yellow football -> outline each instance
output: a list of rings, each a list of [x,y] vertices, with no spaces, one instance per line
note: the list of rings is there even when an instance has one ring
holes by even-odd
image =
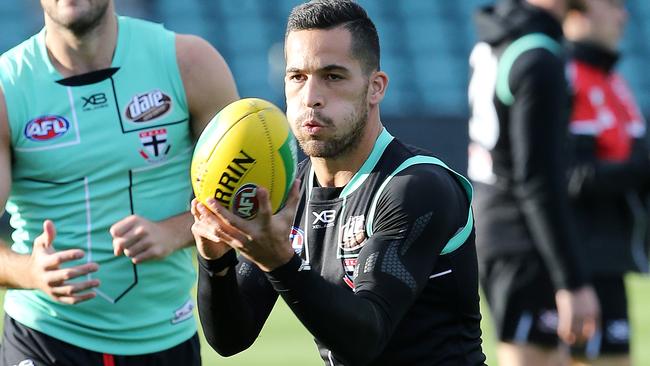
[[[280,109],[270,102],[256,98],[247,98],[233,102],[221,110],[207,125],[197,142],[193,155],[191,166],[191,175],[192,185],[196,198],[203,203],[212,198],[239,216],[248,219],[255,217],[259,207],[256,197],[257,187],[262,186],[269,191],[273,212],[277,212],[283,206],[295,178],[297,166],[297,145],[285,115]]]

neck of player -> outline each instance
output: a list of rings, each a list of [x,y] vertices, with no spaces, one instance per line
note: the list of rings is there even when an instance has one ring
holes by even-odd
[[[379,118],[378,108],[372,108],[369,112],[368,120],[361,139],[355,144],[353,148],[346,153],[332,158],[327,158],[311,157],[310,159],[320,186],[325,187],[343,187],[350,181],[367,159],[372,151],[379,136],[383,128]]]
[[[117,18],[110,8],[97,25],[82,36],[78,36],[71,31],[54,23],[46,17],[46,30],[45,43],[47,47],[49,57],[54,67],[65,77],[73,76],[107,68],[111,66],[112,61],[117,42],[118,27]]]

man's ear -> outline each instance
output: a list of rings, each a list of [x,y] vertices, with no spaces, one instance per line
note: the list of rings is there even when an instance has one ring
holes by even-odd
[[[379,104],[383,100],[389,81],[388,76],[385,72],[381,71],[376,71],[371,74],[369,81],[369,92],[368,90],[369,102],[371,104]]]

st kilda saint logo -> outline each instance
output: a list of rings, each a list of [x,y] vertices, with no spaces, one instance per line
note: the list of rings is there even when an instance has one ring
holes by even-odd
[[[166,159],[171,147],[168,143],[167,134],[167,130],[163,128],[145,131],[139,133],[139,137],[142,147],[139,152],[142,157],[150,163],[154,163],[162,161]]]
[[[134,122],[146,122],[162,116],[171,110],[171,98],[159,90],[155,89],[146,93],[136,95],[132,98],[127,106],[125,114],[128,119]]]

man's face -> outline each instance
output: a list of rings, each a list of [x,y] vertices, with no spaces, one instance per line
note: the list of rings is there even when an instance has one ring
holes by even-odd
[[[368,76],[364,73],[360,62],[351,55],[351,34],[341,26],[330,30],[304,30],[291,32],[287,37],[285,47],[286,64],[285,89],[287,108],[287,116],[293,131],[305,154],[312,157],[335,158],[345,154],[357,146],[364,132],[368,117]]]
[[[41,0],[41,4],[47,17],[48,17],[56,24],[71,31],[75,34],[82,35],[93,29],[100,21],[107,11],[110,0]]]
[[[591,25],[591,40],[611,50],[616,50],[624,29],[627,18],[627,13],[624,4],[624,0],[587,0],[587,8],[586,15]]]

